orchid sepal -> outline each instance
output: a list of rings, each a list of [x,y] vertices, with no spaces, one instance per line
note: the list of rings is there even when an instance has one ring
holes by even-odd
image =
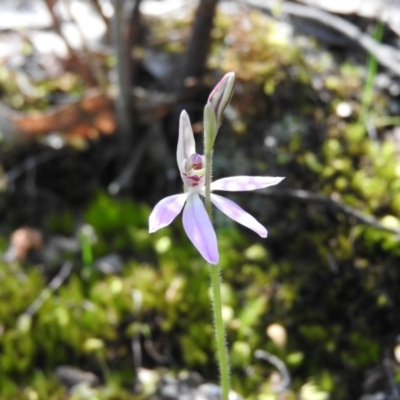
[[[182,172],[184,163],[184,161],[189,159],[189,157],[195,153],[195,142],[192,128],[189,116],[185,110],[183,110],[180,115],[179,128],[179,132],[177,150],[177,162],[179,170]]]

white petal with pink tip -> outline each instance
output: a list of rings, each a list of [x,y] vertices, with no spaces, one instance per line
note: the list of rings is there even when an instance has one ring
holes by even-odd
[[[152,233],[170,224],[181,211],[190,193],[182,193],[184,194],[175,195],[167,197],[163,199],[157,203],[149,217],[149,233]]]
[[[276,177],[242,176],[235,176],[233,177],[223,178],[215,181],[211,183],[211,191],[217,190],[230,191],[247,191],[265,188],[271,186],[275,185],[281,182],[285,178],[281,177]]]

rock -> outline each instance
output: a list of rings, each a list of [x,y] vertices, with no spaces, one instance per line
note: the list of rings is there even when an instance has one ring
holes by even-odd
[[[210,383],[202,383],[202,378],[199,374],[191,372],[185,376],[174,378],[170,376],[165,376],[161,379],[157,393],[157,399],[168,400],[221,400],[221,389],[218,385]],[[236,392],[231,391],[229,395],[229,400],[244,400]]]
[[[84,383],[90,386],[94,386],[98,384],[100,380],[94,373],[81,370],[77,368],[69,366],[60,366],[56,368],[56,374],[63,384],[69,389],[79,384]]]

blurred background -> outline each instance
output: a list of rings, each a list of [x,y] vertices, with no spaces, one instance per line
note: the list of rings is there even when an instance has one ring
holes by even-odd
[[[200,153],[202,145],[202,112],[209,93],[225,72],[236,72],[235,94],[225,113],[214,151],[214,178],[237,175],[286,176],[277,188],[229,195],[270,230],[266,241],[215,211],[223,278],[222,292],[235,398],[271,400],[299,399],[400,400],[400,86],[400,2],[396,0],[335,1],[221,0],[0,0],[0,399],[91,399],[218,399],[218,371],[214,357],[212,319],[208,294],[209,279],[206,265],[185,235],[179,216],[171,225],[149,236],[147,219],[152,208],[161,198],[183,190],[175,160],[180,110],[188,110]]]

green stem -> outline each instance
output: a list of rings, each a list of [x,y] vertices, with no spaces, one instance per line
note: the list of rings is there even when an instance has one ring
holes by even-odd
[[[368,118],[368,114],[373,100],[374,82],[378,69],[378,63],[376,59],[373,55],[369,54],[367,64],[367,76],[365,84],[363,90],[361,98],[361,108],[359,120],[365,124]],[[379,43],[382,39],[384,25],[380,20],[377,25],[373,36]]]
[[[212,223],[212,215],[211,198],[210,194],[211,192],[210,188],[211,184],[211,174],[212,156],[210,152],[209,154],[205,154],[206,159],[205,162],[205,206],[208,214],[211,221]]]
[[[222,390],[222,400],[228,400],[230,387],[229,376],[229,364],[226,346],[224,326],[222,316],[222,305],[220,285],[220,269],[218,265],[209,265],[211,280],[213,297],[212,298],[214,318],[216,342],[217,342],[217,356],[219,364],[220,374],[220,382]]]
[[[221,290],[220,286],[221,282],[220,276],[221,276],[219,265],[213,265],[209,264],[209,268],[211,280],[212,296],[211,300],[212,304],[214,319],[214,325],[217,349],[217,359],[219,364],[220,374],[220,383],[222,391],[222,400],[228,400],[230,388],[229,373],[229,364],[225,338],[225,332],[222,314],[222,307]],[[211,175],[211,153],[206,154],[205,171],[205,204],[210,220],[212,220],[212,212],[210,195]]]

